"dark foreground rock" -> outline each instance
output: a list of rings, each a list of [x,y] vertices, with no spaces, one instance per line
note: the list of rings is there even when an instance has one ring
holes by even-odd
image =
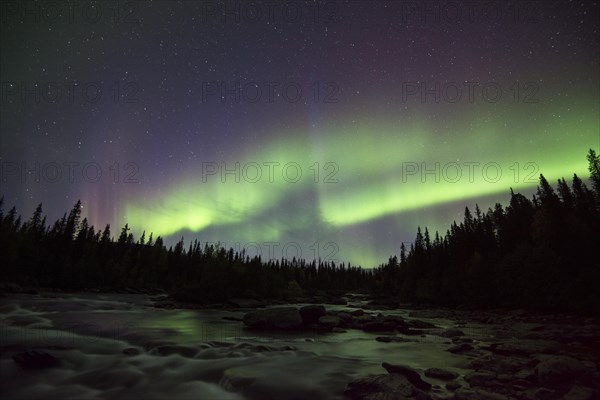
[[[250,328],[263,329],[295,329],[300,327],[303,321],[298,309],[294,307],[278,307],[257,311],[246,314],[243,318],[243,322]]]
[[[591,400],[597,398],[594,390],[588,387],[578,386],[573,386],[570,391],[565,394],[564,400]]]
[[[422,393],[412,385],[404,375],[396,374],[382,374],[378,375],[374,375],[359,379],[348,384],[343,394],[348,398],[355,400],[373,400],[377,399],[384,400],[401,400],[406,399],[427,398],[425,397],[417,397]]]
[[[412,340],[397,336],[378,336],[377,338],[376,336],[376,341],[386,343],[400,342],[401,343],[405,342],[409,342]]]
[[[571,357],[563,356],[552,356],[540,362],[537,366],[535,370],[538,381],[545,386],[551,387],[558,386],[575,381],[583,381],[590,380],[591,375],[590,372],[583,363]]]
[[[17,354],[13,356],[13,360],[20,366],[25,369],[42,369],[55,367],[59,365],[60,361],[53,356],[45,352],[41,351],[31,350],[33,351],[22,352]]]
[[[390,364],[385,361],[382,365],[388,372],[390,374],[399,374],[404,375],[413,386],[421,390],[427,391],[431,389],[431,384],[423,380],[418,372],[407,366]]]
[[[456,390],[453,399],[456,400],[512,400],[507,396],[502,394],[491,392],[485,390],[479,389],[472,389],[460,388]]]
[[[398,338],[407,339],[403,331],[404,327],[432,329],[426,334],[441,337],[440,343],[453,343],[446,350],[463,359],[467,370],[459,374],[439,368],[428,368],[423,372],[424,380],[416,370],[408,366],[383,364],[392,377],[402,376],[414,389],[396,392],[391,389],[398,380],[375,375],[355,382],[347,387],[347,392],[361,399],[401,399],[410,398],[456,400],[585,400],[600,399],[600,320],[592,317],[557,315],[543,315],[514,311],[493,311],[445,310],[435,311],[423,310],[408,316],[433,318],[437,317],[455,322],[454,327],[449,329],[433,329],[412,319],[369,314],[344,318],[344,323],[352,323],[367,331],[387,330],[394,331],[395,335],[377,336],[376,341],[392,343]],[[427,391],[427,378],[449,382],[435,384]]]
[[[140,354],[140,353],[139,349],[135,348],[127,348],[122,351],[122,352],[124,355],[131,356],[136,356]]]
[[[326,315],[326,308],[322,305],[310,305],[301,307],[299,311],[304,325],[314,324],[318,322],[319,318]]]

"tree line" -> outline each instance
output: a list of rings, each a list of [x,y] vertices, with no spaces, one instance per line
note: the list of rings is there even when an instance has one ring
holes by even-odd
[[[437,231],[432,237],[427,229],[418,228],[415,240],[408,249],[402,244],[399,258],[392,257],[376,271],[376,291],[387,296],[398,296],[401,301],[451,306],[462,304],[480,307],[518,307],[554,311],[600,312],[600,160],[594,150],[590,149],[587,156],[589,165],[591,189],[575,174],[570,185],[563,179],[559,179],[554,189],[541,174],[537,193],[530,199],[511,190],[509,203],[506,207],[498,203],[483,213],[477,204],[473,212],[466,206],[463,221],[458,224],[454,222],[442,238]]]
[[[443,237],[436,231],[432,238],[427,228],[418,228],[414,243],[407,249],[402,243],[399,257],[394,256],[374,270],[348,264],[300,259],[262,260],[260,255],[250,257],[243,249],[239,251],[195,240],[186,246],[183,239],[167,248],[162,238],[144,233],[136,240],[126,224],[117,237],[112,236],[110,224],[98,231],[81,214],[81,201],[77,202],[70,211],[51,224],[47,223],[40,203],[29,220],[23,222],[15,207],[4,213],[4,198],[0,199],[1,280],[27,285],[75,290],[90,288],[113,290],[128,288],[161,288],[175,293],[182,299],[195,301],[222,300],[234,297],[273,298],[293,298],[320,290],[349,291],[368,290],[379,296],[394,297],[404,302],[450,306],[462,304],[478,307],[517,307],[567,311],[600,312],[600,266],[598,252],[600,245],[600,160],[594,150],[590,149],[588,155],[591,189],[575,174],[570,185],[562,178],[554,189],[541,174],[537,193],[530,199],[511,190],[509,205],[498,204],[483,213],[477,204],[473,213],[467,206],[462,223],[454,222]]]
[[[109,224],[102,230],[96,230],[81,214],[82,207],[80,200],[61,218],[49,226],[43,214],[42,205],[38,205],[30,219],[24,222],[14,206],[4,214],[2,197],[0,201],[1,280],[33,286],[77,290],[93,288],[112,290],[131,288],[151,288],[169,290],[183,300],[198,301],[216,301],[236,297],[269,298],[293,298],[319,290],[334,290],[345,291],[366,289],[373,283],[373,271],[348,264],[300,259],[262,260],[260,255],[250,257],[245,250],[235,251],[231,248],[227,249],[218,244],[201,243],[195,240],[186,246],[183,238],[173,246],[166,247],[162,237],[146,236],[145,231],[136,241],[127,223],[121,230],[117,238],[113,238]]]

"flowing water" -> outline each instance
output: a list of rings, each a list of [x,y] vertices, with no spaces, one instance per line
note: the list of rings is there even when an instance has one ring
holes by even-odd
[[[380,364],[384,361],[407,365],[421,371],[434,366],[463,373],[466,361],[465,357],[446,352],[448,341],[437,336],[411,337],[412,342],[384,343],[374,340],[379,335],[356,330],[339,333],[290,332],[261,332],[245,329],[242,322],[228,320],[223,317],[240,317],[249,310],[199,309],[183,309],[167,310],[153,307],[148,296],[119,294],[33,295],[20,294],[0,299],[0,394],[3,399],[158,399],[342,399],[345,385],[354,379],[370,374],[386,373]],[[24,370],[12,360],[14,353],[29,349],[41,349],[61,360],[60,366],[41,370]],[[450,326],[450,321],[427,319],[439,326]],[[123,349],[136,348],[140,354],[124,354]],[[400,310],[392,313],[408,316],[407,312]],[[327,306],[328,309],[345,309],[341,306]]]

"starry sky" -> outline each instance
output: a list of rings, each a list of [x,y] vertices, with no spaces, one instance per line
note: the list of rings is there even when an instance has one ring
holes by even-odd
[[[473,2],[351,1],[206,1],[60,2],[2,2],[0,64],[2,90],[0,128],[1,193],[7,206],[15,205],[26,216],[41,202],[51,221],[82,199],[84,216],[98,228],[110,223],[115,236],[126,222],[137,237],[146,229],[174,244],[179,238],[221,243],[267,259],[298,256],[376,266],[413,240],[418,225],[444,233],[453,220],[461,220],[465,206],[486,208],[508,200],[510,187],[531,195],[541,172],[552,182],[575,173],[587,178],[585,154],[589,148],[600,149],[598,1],[499,1]]]

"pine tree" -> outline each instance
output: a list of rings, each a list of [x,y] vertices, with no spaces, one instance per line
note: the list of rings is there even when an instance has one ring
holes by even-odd
[[[73,239],[78,228],[81,215],[82,205],[80,200],[78,200],[70,212],[66,222],[65,228],[64,235],[67,240],[71,240]]]
[[[79,226],[79,230],[77,234],[76,240],[81,242],[85,241],[88,237],[90,227],[89,226],[87,218],[84,218],[81,222]]]
[[[551,186],[543,175],[544,174],[540,174],[539,180],[540,184],[537,190],[538,196],[543,205],[545,203],[549,204],[554,202],[557,198],[556,194]]]
[[[404,243],[405,242],[402,242],[400,248],[400,261],[401,265],[404,265],[406,262],[406,249]]]
[[[36,208],[29,222],[28,223],[28,227],[31,232],[36,233],[41,233],[42,230],[43,232],[42,221],[42,217],[43,219],[42,212],[43,214],[42,207],[42,203],[40,203]]]
[[[425,227],[424,237],[424,241],[425,249],[430,250],[431,248],[431,242],[429,232],[427,227]]]
[[[423,236],[420,226],[418,226],[417,233],[414,245],[415,249],[420,252],[424,249],[425,245]]]
[[[111,241],[110,224],[107,224],[102,232],[100,239],[101,242],[103,243],[107,243]]]
[[[127,223],[126,223],[124,227],[122,228],[118,241],[118,243],[122,245],[127,244],[128,240],[128,233],[130,229]]]
[[[468,232],[472,232],[473,231],[474,223],[472,215],[468,207],[465,207],[464,216],[464,223],[465,227]]]
[[[570,188],[569,187],[564,178],[558,180],[557,189],[560,197],[563,203],[570,209],[573,203],[573,195]]]
[[[588,153],[587,158],[589,164],[588,169],[590,173],[590,177],[597,201],[600,203],[600,156],[596,154],[596,153],[593,149],[589,149]]]

